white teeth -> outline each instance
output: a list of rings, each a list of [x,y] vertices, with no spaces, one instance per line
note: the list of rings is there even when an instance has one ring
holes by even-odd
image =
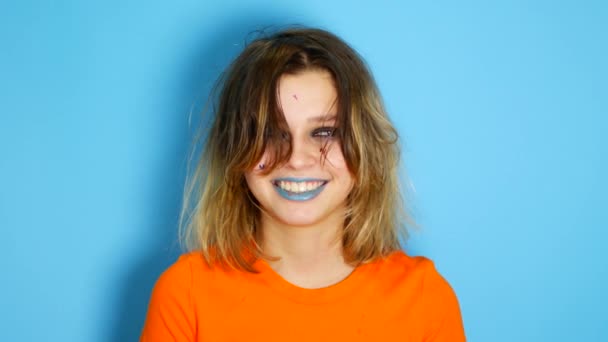
[[[304,182],[294,182],[284,181],[280,181],[276,183],[279,187],[287,191],[298,193],[310,191],[314,190],[321,186],[323,183],[322,181]]]

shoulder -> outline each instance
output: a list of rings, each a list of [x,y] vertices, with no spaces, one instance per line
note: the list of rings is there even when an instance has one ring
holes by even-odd
[[[442,293],[445,295],[454,295],[454,291],[448,282],[437,269],[434,262],[429,258],[422,256],[411,256],[402,251],[396,251],[384,259],[378,262],[378,270],[384,276],[392,278],[396,281],[406,281],[409,283],[414,283],[426,294],[435,294]]]
[[[426,280],[437,281],[440,276],[432,260],[423,256],[411,256],[402,251],[396,251],[384,258],[374,262],[376,270],[384,277],[392,278],[397,281],[406,279],[409,281],[423,282]]]
[[[140,340],[148,342],[177,340],[184,341],[194,341],[197,333],[199,316],[202,307],[211,308],[210,304],[213,300],[213,296],[208,295],[216,288],[224,288],[223,284],[221,279],[227,278],[227,274],[218,267],[209,267],[201,252],[191,252],[182,255],[160,275],[155,284],[149,301],[147,314]]]
[[[184,288],[192,286],[195,276],[206,268],[206,264],[201,253],[195,252],[191,252],[182,255],[169,267],[161,274],[156,283],[155,288],[168,289],[178,287]]]
[[[165,301],[173,299],[178,300],[184,303],[188,303],[195,309],[200,306],[209,306],[215,295],[239,292],[244,280],[247,280],[248,275],[244,272],[219,265],[209,265],[200,251],[194,251],[182,255],[169,267],[164,271],[158,279],[154,288],[153,296]],[[214,296],[209,296],[212,292]]]
[[[179,291],[183,294],[191,289],[196,288],[200,294],[205,288],[214,287],[226,287],[242,276],[242,272],[219,265],[212,265],[208,264],[201,251],[194,251],[183,254],[170,266],[160,275],[155,286],[155,292],[165,293]],[[192,296],[196,296],[195,292]]]
[[[199,274],[205,265],[203,257],[200,253],[192,252],[182,255],[158,277],[153,289],[150,301],[150,305],[159,304],[162,306],[168,302],[179,302],[185,306],[191,306],[192,296],[191,290],[194,286],[195,279],[201,276]]]
[[[202,255],[195,253],[189,253],[183,255],[160,275],[152,291],[145,322],[140,341],[163,341],[175,339],[182,340],[192,340],[195,335],[196,327],[195,301],[193,291],[195,280],[199,271],[205,264]]]
[[[415,293],[421,305],[421,316],[426,317],[427,329],[427,336],[433,341],[464,341],[464,332],[459,303],[455,292],[449,283],[436,268],[435,264],[431,259],[421,256],[410,256],[401,251],[394,253],[380,262],[379,266],[382,273],[390,275],[393,279],[393,287],[406,287],[408,293]]]

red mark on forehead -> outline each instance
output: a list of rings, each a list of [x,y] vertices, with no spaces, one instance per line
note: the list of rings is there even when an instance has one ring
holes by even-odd
[[[292,96],[297,102],[298,99],[297,94],[293,94]]]

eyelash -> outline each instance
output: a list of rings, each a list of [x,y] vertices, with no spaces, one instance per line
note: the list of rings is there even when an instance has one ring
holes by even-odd
[[[321,127],[316,129],[312,132],[312,136],[318,138],[332,138],[334,137],[336,132],[336,128],[332,127]]]

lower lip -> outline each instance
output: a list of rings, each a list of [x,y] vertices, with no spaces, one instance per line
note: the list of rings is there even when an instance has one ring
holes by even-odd
[[[302,192],[297,193],[288,191],[283,189],[277,185],[274,185],[275,190],[277,191],[280,196],[288,200],[295,201],[307,201],[312,199],[318,196],[323,190],[327,183],[324,184],[313,190]]]

